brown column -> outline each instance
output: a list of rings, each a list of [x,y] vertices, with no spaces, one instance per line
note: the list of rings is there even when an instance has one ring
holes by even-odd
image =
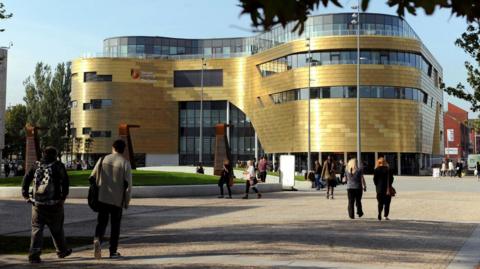
[[[26,174],[35,163],[36,161],[40,160],[41,156],[40,146],[38,136],[38,132],[39,128],[35,127],[30,124],[25,125],[26,135],[26,145],[25,160],[25,164],[24,169]]]
[[[132,169],[136,169],[136,165],[134,157],[134,152],[131,140],[130,129],[131,128],[138,128],[141,126],[137,125],[120,124],[119,127],[119,139],[122,139],[126,144],[127,145],[123,155],[126,159],[130,161]]]
[[[230,165],[234,166],[231,162],[231,156],[229,144],[227,137],[226,130],[229,125],[223,123],[215,125],[215,129],[216,137],[214,163],[214,175],[221,175],[223,168],[223,162],[226,158],[230,161]]]

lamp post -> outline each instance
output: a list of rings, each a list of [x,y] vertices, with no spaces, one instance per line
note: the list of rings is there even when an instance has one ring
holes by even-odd
[[[204,57],[201,58],[202,63],[201,72],[201,88],[200,107],[200,122],[199,126],[200,130],[199,135],[200,136],[199,141],[200,139],[199,146],[199,163],[202,163],[203,159],[203,105],[204,85],[204,70],[206,66],[206,61]]]
[[[360,9],[359,0],[357,0],[357,5],[352,7],[352,9],[356,9],[356,13],[352,13],[352,19],[351,23],[357,26],[356,32],[357,46],[356,74],[356,79],[357,83],[356,90],[356,116],[357,138],[357,160],[359,167],[362,165],[361,158],[361,136],[360,113],[360,15]]]
[[[310,98],[311,84],[311,63],[312,59],[311,54],[311,39],[310,34],[308,38],[307,36],[308,57],[308,92],[307,96],[308,102],[308,124],[307,122],[308,128],[308,144],[307,163],[307,173],[309,173],[311,169],[311,102]]]

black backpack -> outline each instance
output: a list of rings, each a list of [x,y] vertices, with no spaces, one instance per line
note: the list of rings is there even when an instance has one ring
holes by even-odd
[[[55,203],[55,189],[53,177],[53,166],[55,162],[48,164],[42,164],[39,162],[37,162],[36,169],[34,175],[33,184],[33,198],[37,204],[51,204]]]

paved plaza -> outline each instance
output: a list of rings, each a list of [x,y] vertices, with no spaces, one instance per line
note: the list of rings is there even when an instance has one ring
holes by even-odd
[[[212,197],[135,199],[131,207],[125,214],[122,224],[122,237],[119,251],[125,257],[119,260],[94,260],[91,246],[78,249],[66,260],[57,260],[53,254],[43,255],[44,263],[34,268],[110,268],[113,262],[116,268],[335,268],[447,268],[471,268],[477,265],[475,254],[473,258],[468,253],[476,252],[480,261],[477,226],[480,221],[480,183],[472,177],[459,180],[447,179],[436,180],[429,177],[410,178],[398,177],[395,184],[399,195],[392,200],[390,221],[377,221],[375,191],[371,177],[367,177],[368,189],[363,199],[365,216],[360,219],[350,220],[346,211],[347,201],[345,187],[340,185],[336,190],[335,200],[326,200],[324,191],[316,192],[302,186],[298,192],[268,193],[261,199],[242,200],[239,195],[231,200]],[[1,235],[29,235],[30,208],[20,200],[4,200],[0,202]],[[88,236],[94,233],[95,217],[83,200],[69,200],[66,206],[66,235],[71,236]],[[0,256],[0,268],[33,268],[25,262],[26,256]],[[104,255],[108,254],[108,247],[104,246]]]

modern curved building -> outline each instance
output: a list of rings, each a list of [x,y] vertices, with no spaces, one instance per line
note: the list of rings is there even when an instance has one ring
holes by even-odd
[[[110,152],[111,143],[118,135],[119,123],[137,124],[141,127],[132,131],[134,149],[147,165],[193,164],[199,161],[199,144],[203,143],[203,162],[208,163],[213,161],[214,136],[212,127],[219,122],[230,122],[229,138],[234,160],[244,160],[266,153],[270,158],[285,153],[296,154],[299,168],[306,167],[308,144],[308,96],[310,100],[312,161],[330,154],[346,159],[356,151],[356,26],[351,24],[352,13],[313,16],[308,19],[304,34],[291,33],[293,26],[280,27],[253,37],[216,39],[192,39],[136,36],[116,37],[104,40],[103,56],[79,58],[73,61],[71,117],[74,135],[78,138],[94,140],[88,148],[78,147],[79,153],[102,154]],[[371,170],[376,157],[384,155],[400,174],[422,174],[429,170],[432,160],[443,154],[443,94],[439,87],[442,77],[442,68],[405,20],[395,16],[379,14],[361,14],[360,35],[361,64],[360,73],[362,158]],[[199,140],[200,102],[203,87],[203,141]]]

